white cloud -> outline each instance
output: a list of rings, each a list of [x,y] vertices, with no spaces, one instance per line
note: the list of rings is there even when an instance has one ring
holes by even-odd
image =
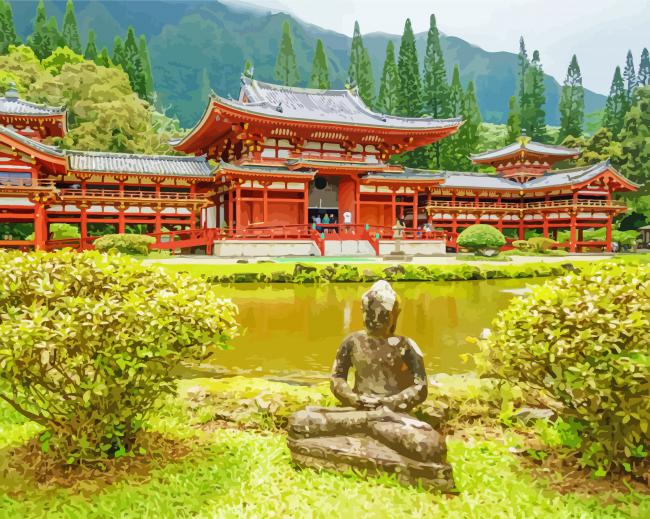
[[[529,51],[538,48],[546,71],[562,82],[572,54],[576,52],[582,70],[585,86],[607,94],[615,66],[623,65],[628,48],[632,50],[637,65],[643,46],[650,46],[650,0],[317,0],[245,0],[249,3],[289,12],[305,21],[351,36],[354,21],[358,20],[364,34],[377,31],[401,34],[405,19],[410,16],[415,32],[427,31],[430,13],[435,12],[440,30],[447,34],[460,37],[489,51],[517,51],[519,35],[524,35]],[[238,0],[228,0],[234,4]]]

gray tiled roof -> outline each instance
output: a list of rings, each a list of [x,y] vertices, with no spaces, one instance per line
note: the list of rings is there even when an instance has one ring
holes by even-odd
[[[64,152],[60,148],[53,146],[47,145],[22,135],[6,127],[0,125],[0,134],[3,134],[13,139],[22,143],[31,148],[53,156],[64,157]]]
[[[523,140],[511,144],[502,148],[488,151],[470,156],[473,161],[479,160],[483,161],[487,160],[496,159],[516,153],[517,151],[524,150],[534,153],[562,157],[570,157],[580,154],[580,149],[576,148],[570,148],[540,143],[532,141]]]
[[[316,172],[312,170],[295,170],[279,165],[258,165],[244,164],[238,165],[226,162],[222,160],[218,169],[225,168],[233,171],[250,172],[264,174],[273,174],[275,173],[283,175],[304,176],[314,176]]]
[[[240,101],[236,101],[217,98],[219,102],[245,111],[267,116],[350,125],[421,130],[456,127],[462,123],[462,118],[446,119],[436,119],[428,117],[416,118],[399,117],[381,114],[371,111],[356,93],[348,90],[320,90],[281,86],[257,81],[243,76]],[[241,101],[246,97],[246,102]]]
[[[110,173],[117,173],[187,177],[200,177],[204,178],[211,177],[213,172],[205,157],[189,157],[154,155],[142,155],[78,151],[66,151],[69,169],[75,171]]]
[[[35,116],[40,116],[63,115],[66,110],[62,107],[52,107],[40,104],[33,103],[20,99],[17,97],[8,96],[6,97],[0,97],[0,114]]]
[[[567,186],[578,184],[591,180],[608,169],[613,170],[609,160],[590,166],[550,172],[524,183],[520,183],[497,175],[481,174],[466,172],[432,171],[405,168],[404,173],[369,173],[365,178],[371,179],[410,180],[427,180],[444,179],[440,186],[455,188],[475,188],[516,191],[523,190],[532,191],[544,188]],[[624,178],[620,173],[616,172],[620,176]],[[632,184],[629,180],[624,179]]]

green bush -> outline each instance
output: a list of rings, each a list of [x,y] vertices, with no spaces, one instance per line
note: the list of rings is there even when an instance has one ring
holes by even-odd
[[[132,255],[149,255],[149,246],[155,243],[155,238],[147,235],[127,234],[107,234],[95,240],[93,244],[96,249],[101,252],[112,252],[116,251],[122,253]]]
[[[80,238],[80,233],[79,228],[75,226],[70,224],[62,223],[52,224],[49,227],[49,233],[52,239],[56,240],[73,239]],[[34,240],[34,233],[32,233],[24,239],[30,240]]]
[[[482,255],[493,255],[497,253],[500,248],[506,243],[506,239],[502,233],[492,226],[484,224],[477,224],[469,227],[460,233],[457,240],[457,244],[461,247]]]
[[[519,250],[524,251],[530,250],[531,249],[531,245],[528,240],[516,240],[512,242],[512,246]]]
[[[481,352],[476,359],[483,371],[522,385],[539,389],[558,402],[562,418],[580,432],[581,441],[577,447],[582,465],[595,468],[601,474],[613,468],[624,468],[629,471],[638,470],[638,462],[647,455],[650,406],[650,268],[648,264],[626,265],[620,262],[607,262],[585,267],[581,272],[567,275],[533,288],[529,297],[513,299],[509,307],[498,315],[493,324],[492,335],[478,342]]]
[[[137,435],[159,397],[175,391],[173,371],[183,360],[207,358],[212,347],[224,348],[227,340],[236,335],[236,307],[228,300],[220,299],[215,288],[190,275],[169,273],[160,268],[144,266],[131,258],[90,252],[79,254],[69,250],[56,253],[38,253],[0,252],[0,397],[26,417],[43,426],[40,442],[43,450],[69,463],[86,463],[123,455],[137,447]]]
[[[559,245],[555,240],[549,238],[543,237],[535,237],[527,240],[532,250],[539,253],[543,253]]]

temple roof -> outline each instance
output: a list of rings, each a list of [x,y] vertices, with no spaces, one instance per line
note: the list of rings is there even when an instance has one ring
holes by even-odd
[[[317,171],[309,170],[290,169],[285,166],[281,165],[244,164],[234,164],[226,162],[222,160],[219,166],[219,170],[225,169],[232,171],[270,176],[275,174],[279,176],[285,176],[306,177],[313,178]]]
[[[560,160],[579,155],[581,150],[577,148],[569,148],[541,143],[533,141],[523,135],[514,143],[499,149],[487,151],[479,154],[471,155],[472,162],[488,162],[511,156],[522,151],[537,155],[556,157]]]
[[[11,89],[6,92],[5,97],[0,97],[0,114],[16,115],[23,116],[53,116],[65,114],[65,108],[61,107],[53,107],[42,104],[32,103],[19,98],[15,90]]]
[[[542,189],[582,184],[607,171],[611,171],[619,177],[626,183],[638,188],[638,186],[613,169],[609,160],[594,165],[551,172],[523,183],[518,182],[492,174],[480,174],[469,172],[431,171],[405,168],[404,173],[369,173],[365,178],[371,180],[393,180],[416,181],[438,180],[443,179],[440,188],[463,188],[470,189],[474,188],[490,190],[513,191],[536,191]]]
[[[205,157],[189,157],[154,155],[147,155],[112,153],[79,151],[66,151],[65,154],[68,160],[68,168],[72,171],[107,173],[116,173],[189,177],[200,177],[207,178],[212,176],[213,171]]]
[[[64,157],[64,152],[60,148],[53,146],[44,144],[41,142],[34,140],[19,133],[7,127],[0,125],[0,133],[37,151],[58,157]]]
[[[257,81],[242,75],[242,87],[239,101],[217,98],[219,102],[257,114],[290,119],[360,126],[366,126],[417,130],[456,127],[462,125],[462,118],[444,119],[437,119],[429,117],[414,118],[393,116],[374,112],[367,107],[356,92],[348,90],[322,90],[283,86]]]

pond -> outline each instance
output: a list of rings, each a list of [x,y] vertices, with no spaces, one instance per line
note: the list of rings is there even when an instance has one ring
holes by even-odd
[[[222,287],[223,296],[232,299],[240,309],[239,321],[242,325],[242,335],[232,342],[232,350],[218,351],[204,363],[191,369],[187,375],[232,374],[266,376],[288,379],[318,379],[328,375],[338,347],[346,334],[362,328],[360,299],[371,283],[339,284],[320,285],[239,284]],[[477,336],[487,327],[500,309],[504,308],[518,290],[543,281],[510,279],[455,282],[392,283],[402,300],[402,310],[397,329],[397,334],[409,336],[417,342],[424,354],[428,371],[452,373],[471,370],[472,366],[463,362],[460,355],[474,352],[476,348],[465,340],[467,336]]]

